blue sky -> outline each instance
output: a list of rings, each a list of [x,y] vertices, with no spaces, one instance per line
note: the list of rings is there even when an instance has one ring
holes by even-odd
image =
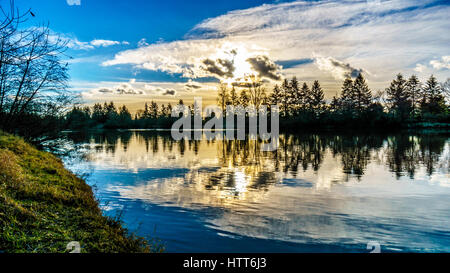
[[[269,89],[284,78],[295,76],[301,81],[309,83],[316,79],[320,80],[328,98],[338,93],[344,74],[359,71],[364,73],[373,91],[384,89],[397,72],[402,72],[407,75],[416,74],[423,80],[431,74],[436,75],[441,82],[450,76],[450,38],[448,32],[450,28],[450,1],[379,0],[357,1],[265,1],[257,0],[223,1],[131,1],[81,0],[16,0],[16,6],[22,9],[30,8],[37,15],[28,21],[28,26],[48,21],[53,32],[67,39],[69,47],[71,84],[72,90],[81,94],[85,102],[90,103],[98,101],[113,100],[138,108],[146,101],[153,99],[160,101],[177,101],[180,97],[189,100],[196,96],[212,101],[218,81],[230,84],[244,83],[248,75],[254,74],[266,81]]]

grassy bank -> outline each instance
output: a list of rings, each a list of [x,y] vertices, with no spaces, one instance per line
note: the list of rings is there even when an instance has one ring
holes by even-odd
[[[60,159],[49,153],[37,150],[20,138],[0,132],[0,251],[9,252],[66,252],[66,245],[71,241],[78,241],[81,246],[81,252],[149,252],[150,248],[146,241],[129,233],[117,220],[103,216],[91,189],[84,181],[65,169]]]

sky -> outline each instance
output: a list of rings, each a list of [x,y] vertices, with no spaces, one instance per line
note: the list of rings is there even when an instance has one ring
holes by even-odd
[[[196,97],[202,97],[204,104],[214,103],[217,85],[221,82],[237,86],[245,85],[248,75],[257,75],[269,90],[284,79],[296,76],[300,82],[311,84],[314,80],[319,80],[325,92],[326,100],[338,94],[345,75],[363,73],[372,91],[384,90],[397,73],[402,72],[406,77],[416,73],[423,82],[433,73],[441,82],[450,77],[450,1],[412,0],[385,1],[381,0],[353,1],[281,1],[246,0],[184,1],[180,0],[150,1],[70,0],[16,0],[16,6],[23,10],[30,8],[35,15],[28,20],[25,27],[49,22],[51,32],[65,39],[69,47],[64,57],[70,65],[70,90],[79,94],[86,105],[111,100],[135,110],[143,107],[144,103],[154,99],[159,103],[176,102],[180,99],[190,102]]]

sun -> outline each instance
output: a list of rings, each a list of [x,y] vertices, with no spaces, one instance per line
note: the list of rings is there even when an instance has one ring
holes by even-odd
[[[221,83],[226,83],[229,87],[234,83],[245,82],[245,79],[252,75],[256,75],[256,72],[247,60],[250,58],[260,54],[259,50],[255,51],[250,51],[242,44],[234,43],[230,42],[225,44],[224,44],[217,54],[213,57],[216,58],[225,59],[231,61],[234,66],[234,70],[231,77],[221,79]]]

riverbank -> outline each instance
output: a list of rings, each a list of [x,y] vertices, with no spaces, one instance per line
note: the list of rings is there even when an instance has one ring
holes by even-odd
[[[103,216],[98,203],[93,194],[91,187],[64,167],[62,161],[51,153],[40,151],[27,143],[21,138],[0,132],[0,252],[53,252],[58,253],[67,252],[66,247],[69,242],[76,241],[80,243],[81,252],[150,252],[150,247],[144,239],[136,236],[123,227],[119,220]]]

